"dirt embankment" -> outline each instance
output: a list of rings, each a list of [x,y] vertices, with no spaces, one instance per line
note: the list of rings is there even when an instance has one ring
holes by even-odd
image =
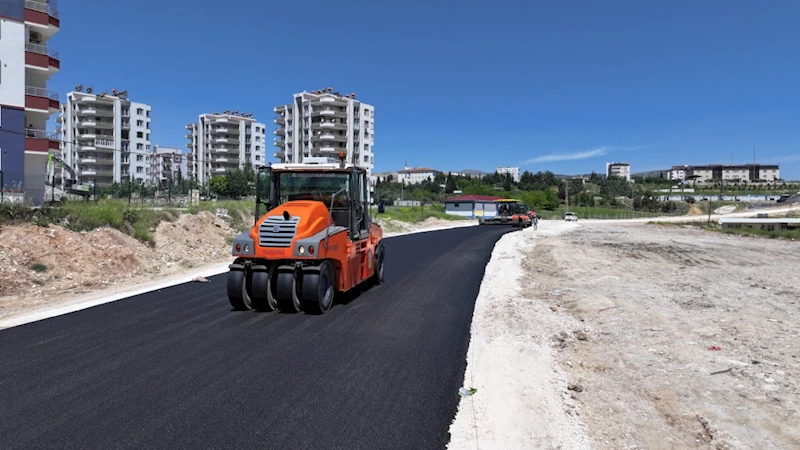
[[[56,225],[41,227],[34,225],[4,226],[0,232],[0,318],[49,303],[56,305],[64,294],[75,294],[102,289],[109,286],[146,280],[165,276],[202,264],[229,259],[229,238],[236,234],[227,221],[207,211],[195,215],[185,214],[173,222],[161,222],[154,231],[155,246],[151,247],[115,229],[102,228],[89,232],[75,232]]]
[[[557,361],[578,388],[572,394],[581,417],[599,449],[639,448],[747,448],[800,449],[800,392],[800,246],[797,242],[722,235],[691,228],[592,223],[563,236],[542,239],[528,254],[525,262],[529,286],[536,288],[539,298],[552,309],[544,312],[570,318],[581,324],[581,329],[552,330],[551,344],[558,350]]]

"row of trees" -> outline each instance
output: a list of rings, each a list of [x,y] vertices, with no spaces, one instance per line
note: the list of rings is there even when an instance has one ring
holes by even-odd
[[[375,192],[376,200],[390,203],[396,199],[406,199],[426,201],[439,201],[452,196],[454,192],[460,191],[462,195],[490,195],[508,198],[518,198],[533,208],[546,209],[555,209],[566,196],[567,183],[549,171],[533,173],[526,171],[521,174],[519,181],[515,181],[510,174],[491,173],[482,177],[458,176],[448,173],[439,173],[434,177],[418,184],[404,185],[394,180],[392,176],[377,181]],[[569,183],[569,194],[572,199],[584,190],[582,183]],[[594,196],[586,194],[582,199],[586,202],[593,202]],[[596,176],[597,182],[602,182],[601,178]]]
[[[518,198],[533,208],[549,210],[557,208],[559,204],[565,201],[568,192],[571,206],[588,206],[631,207],[631,201],[636,209],[656,211],[666,207],[656,200],[657,195],[648,188],[673,183],[661,178],[642,179],[648,187],[616,177],[605,178],[593,172],[585,182],[581,180],[565,180],[548,171],[533,172],[525,171],[520,176],[519,181],[515,181],[510,174],[493,173],[482,177],[456,176],[451,173],[438,173],[435,177],[418,184],[406,185],[397,182],[390,176],[377,182],[375,193],[376,200],[390,203],[397,199],[406,199],[426,201],[440,201],[452,196],[454,192],[460,191],[461,195],[490,195],[508,198]],[[619,198],[628,198],[626,203]]]

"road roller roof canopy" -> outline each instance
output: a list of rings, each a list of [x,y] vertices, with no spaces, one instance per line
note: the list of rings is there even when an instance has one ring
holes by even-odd
[[[359,166],[351,164],[346,164],[343,169],[339,164],[335,163],[313,164],[309,164],[299,163],[295,164],[291,163],[282,163],[278,164],[273,164],[270,166],[273,171],[318,171],[322,170],[331,171],[343,171],[350,172],[354,168],[361,170],[366,170]]]

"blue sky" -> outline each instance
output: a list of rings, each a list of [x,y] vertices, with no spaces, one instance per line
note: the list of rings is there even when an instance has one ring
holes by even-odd
[[[290,101],[293,93],[330,86],[342,92],[357,92],[359,99],[376,106],[376,171],[397,170],[407,161],[410,166],[426,166],[445,171],[469,168],[493,171],[499,164],[562,173],[602,172],[607,161],[630,161],[633,171],[663,169],[675,164],[752,163],[754,146],[760,163],[780,163],[784,179],[800,178],[800,1],[550,2],[528,1],[358,0],[286,2],[247,0],[224,2],[203,0],[59,1],[62,29],[50,43],[61,54],[62,68],[50,83],[62,96],[77,84],[93,85],[96,90],[127,89],[131,99],[153,105],[152,143],[185,148],[185,125],[202,113],[228,109],[255,113],[256,118],[272,127],[273,107]]]

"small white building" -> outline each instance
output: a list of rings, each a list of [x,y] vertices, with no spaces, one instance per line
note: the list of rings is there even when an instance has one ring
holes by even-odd
[[[502,175],[505,174],[510,174],[514,182],[520,182],[520,167],[498,167],[496,171],[497,173]]]
[[[630,163],[616,162],[611,162],[606,164],[606,177],[608,178],[615,177],[623,179],[627,181],[631,181],[631,167]]]
[[[445,210],[445,214],[471,218],[483,217],[487,218],[494,217],[497,213],[497,202],[502,197],[479,195],[464,195],[444,200]]]
[[[404,184],[418,184],[428,180],[433,180],[439,172],[433,169],[427,168],[415,168],[406,166],[404,169],[397,172],[397,181]]]

